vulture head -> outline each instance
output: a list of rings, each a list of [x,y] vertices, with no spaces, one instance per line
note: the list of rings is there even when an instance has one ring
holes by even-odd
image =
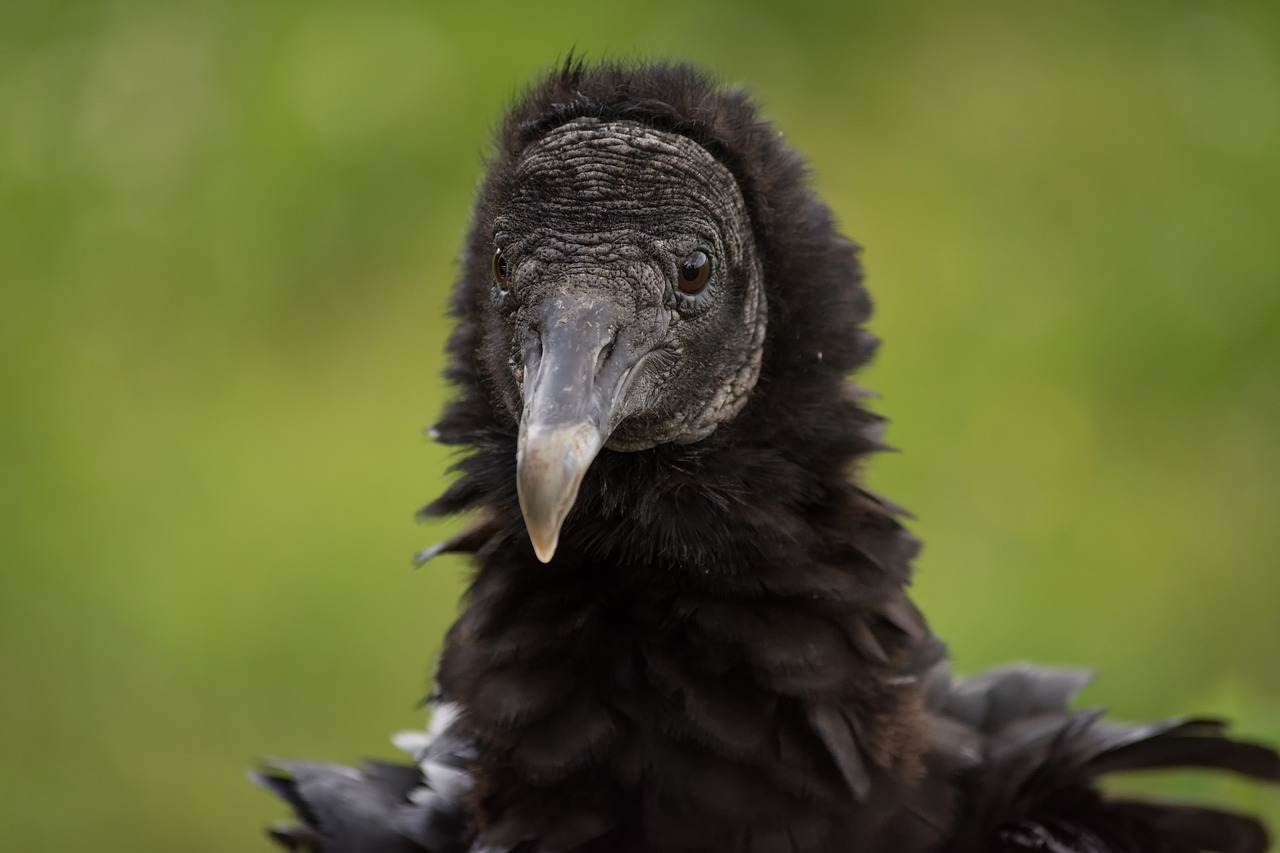
[[[617,493],[628,461],[601,457],[666,452],[662,469],[675,470],[727,443],[778,446],[780,438],[812,443],[831,413],[814,413],[814,406],[841,407],[843,374],[868,357],[874,340],[858,328],[869,311],[852,244],[835,233],[829,212],[805,187],[803,166],[740,91],[719,87],[690,66],[658,65],[642,69],[592,68],[571,61],[514,106],[501,128],[467,241],[455,311],[464,321],[454,342],[455,378],[478,389],[436,429],[443,439],[495,450],[497,423],[516,441],[512,458],[518,505],[538,560],[551,561],[588,472],[604,467],[595,490]],[[724,483],[706,469],[686,500],[694,514],[710,522],[728,492],[770,485],[743,480],[740,464],[737,483]],[[821,440],[795,454],[830,452]],[[469,508],[457,501],[429,512]]]
[[[758,377],[767,319],[761,272],[743,196],[730,172],[691,138],[633,121],[579,117],[556,128],[524,149],[492,227],[489,371],[500,376],[506,403],[518,419],[517,482],[521,507],[536,553],[548,562],[583,475],[603,445],[624,452],[702,440],[742,409]]]

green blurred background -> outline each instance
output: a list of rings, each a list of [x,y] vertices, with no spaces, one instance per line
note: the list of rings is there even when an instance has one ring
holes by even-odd
[[[884,349],[868,377],[902,453],[875,461],[872,484],[916,511],[927,549],[919,562],[918,598],[966,671],[1014,658],[1100,667],[1087,698],[1130,718],[1199,711],[1230,715],[1249,736],[1280,738],[1280,16],[1280,4],[1150,2],[843,4],[524,2],[518,3],[0,1],[0,850],[266,851],[259,827],[285,810],[245,781],[242,769],[264,754],[352,759],[391,754],[387,734],[422,722],[416,707],[467,568],[443,559],[415,574],[408,558],[454,525],[415,526],[411,514],[446,483],[447,454],[420,435],[442,407],[443,307],[490,127],[518,87],[574,47],[589,56],[683,56],[749,86],[814,167],[816,184],[865,253]],[[1244,804],[1280,824],[1280,794],[1192,778],[1163,787]]]

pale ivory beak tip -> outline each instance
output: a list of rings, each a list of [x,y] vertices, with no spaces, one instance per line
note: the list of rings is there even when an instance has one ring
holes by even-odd
[[[587,469],[602,445],[600,431],[588,422],[553,428],[530,427],[527,420],[522,423],[517,460],[517,491],[528,534],[537,558],[544,564],[551,561],[557,549],[562,525],[576,501],[579,486]]]
[[[531,536],[531,541],[533,545],[534,551],[539,561],[545,564],[550,562],[554,555],[558,542],[558,536],[554,536],[549,539],[540,541]]]

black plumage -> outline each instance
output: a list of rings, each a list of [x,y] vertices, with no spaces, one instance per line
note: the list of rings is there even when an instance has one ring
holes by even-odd
[[[295,807],[304,825],[274,831],[287,847],[331,851],[745,851],[1262,851],[1266,832],[1251,818],[1209,809],[1104,797],[1093,786],[1098,777],[1119,770],[1187,766],[1280,780],[1280,757],[1270,748],[1229,740],[1219,721],[1193,719],[1124,727],[1067,706],[1086,678],[1078,673],[1014,667],[959,681],[948,672],[944,649],[905,593],[917,545],[896,506],[856,485],[860,461],[881,448],[881,419],[863,406],[866,393],[848,379],[876,350],[855,245],[837,233],[829,211],[806,185],[804,164],[746,97],[683,65],[587,66],[572,60],[520,98],[501,126],[463,253],[448,374],[459,393],[433,432],[440,441],[468,448],[453,487],[423,511],[430,516],[475,512],[470,528],[422,557],[450,550],[472,553],[477,567],[462,614],[449,633],[438,676],[443,715],[436,735],[404,743],[416,767],[276,764],[260,778]]]

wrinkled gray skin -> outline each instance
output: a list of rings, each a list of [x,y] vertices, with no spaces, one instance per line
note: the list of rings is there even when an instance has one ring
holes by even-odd
[[[762,275],[742,194],[730,172],[694,141],[633,122],[580,118],[556,129],[528,147],[519,163],[509,200],[494,223],[494,241],[506,264],[506,284],[495,279],[494,292],[511,336],[511,367],[521,398],[506,401],[520,419],[518,481],[522,510],[538,557],[549,562],[584,473],[601,447],[632,452],[664,443],[691,443],[705,438],[742,408],[758,378],[767,319]],[[688,296],[676,286],[682,263],[695,250],[711,256],[712,273],[703,291]]]

